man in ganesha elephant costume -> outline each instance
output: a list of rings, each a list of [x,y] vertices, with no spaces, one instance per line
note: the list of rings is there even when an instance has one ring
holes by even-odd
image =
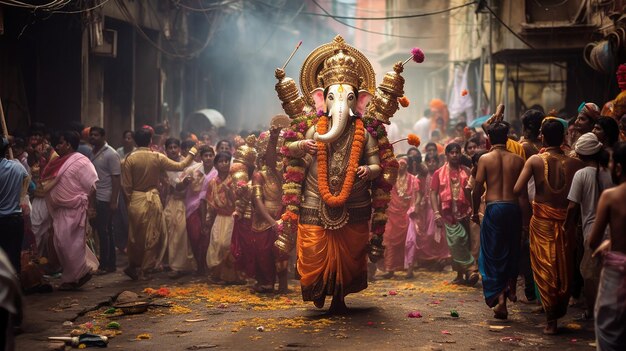
[[[320,46],[309,55],[303,65],[300,78],[302,90],[311,92],[309,102],[314,105],[316,113],[305,116],[301,109],[292,107],[302,102],[293,83],[291,94],[286,93],[289,78],[284,78],[284,71],[277,69],[276,76],[280,81],[276,88],[285,110],[292,119],[292,127],[299,137],[288,144],[288,155],[292,161],[306,160],[303,166],[306,170],[295,209],[287,203],[287,213],[292,209],[297,212],[297,268],[301,278],[303,301],[313,301],[316,307],[323,308],[327,296],[333,296],[329,313],[344,313],[348,311],[344,299],[347,294],[358,292],[367,287],[367,255],[378,257],[382,255],[381,235],[376,235],[370,240],[370,219],[372,215],[372,185],[384,179],[395,178],[396,163],[385,170],[379,152],[379,141],[382,136],[369,132],[369,125],[384,106],[369,104],[367,117],[362,117],[374,91],[374,73],[369,63],[360,52],[345,43],[339,35],[333,42]],[[397,110],[397,99],[401,94],[404,81],[397,73],[389,72],[402,82],[395,84],[395,94],[377,89],[374,103],[384,95],[391,103],[392,114]],[[392,148],[385,136],[384,141],[387,151],[385,160],[393,156]],[[285,249],[285,232],[276,242],[276,246]],[[292,179],[288,165],[286,179]],[[307,128],[301,128],[302,124],[308,117]],[[287,181],[285,189],[293,189]],[[293,213],[284,218],[294,217]]]

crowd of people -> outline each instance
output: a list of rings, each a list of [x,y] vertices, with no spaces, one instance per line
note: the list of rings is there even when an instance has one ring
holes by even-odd
[[[494,318],[507,319],[507,300],[517,301],[516,290],[518,278],[525,282],[524,299],[529,302],[536,301],[546,316],[545,334],[557,334],[557,320],[565,315],[568,306],[584,302],[585,310],[582,318],[595,320],[599,350],[616,350],[626,344],[624,303],[626,284],[626,247],[624,243],[623,197],[625,175],[623,169],[626,164],[626,116],[623,112],[625,92],[601,109],[594,103],[582,103],[577,115],[570,118],[553,112],[546,114],[539,105],[521,114],[521,132],[505,121],[498,112],[476,129],[468,128],[464,121],[459,121],[446,134],[447,112],[437,100],[415,125],[414,132],[429,141],[422,150],[413,147],[398,157],[400,168],[397,182],[392,191],[384,240],[386,247],[384,263],[378,265],[388,279],[397,271],[407,269],[407,278],[412,278],[415,266],[440,271],[449,263],[458,276],[451,283],[474,286],[481,279],[486,304],[493,308]]]
[[[478,128],[469,128],[465,121],[450,119],[444,102],[435,99],[413,130],[426,144],[397,155],[399,165],[397,181],[392,189],[384,237],[385,259],[370,265],[369,279],[392,278],[397,271],[406,271],[406,278],[413,279],[415,268],[442,271],[450,268],[457,274],[452,283],[474,286],[481,280],[486,304],[493,308],[494,318],[507,319],[507,299],[515,303],[518,276],[525,282],[524,299],[539,304],[546,315],[545,334],[557,333],[557,320],[565,315],[569,305],[583,299],[586,307],[584,318],[595,318],[598,349],[617,349],[626,343],[626,252],[624,204],[626,174],[626,136],[625,92],[603,109],[592,103],[582,103],[576,116],[559,117],[536,106],[521,114],[521,132],[503,120],[500,110]],[[60,274],[60,290],[77,290],[95,275],[116,272],[119,252],[129,257],[123,272],[133,280],[149,279],[151,273],[166,270],[172,280],[193,272],[216,284],[249,284],[255,293],[287,292],[289,259],[274,247],[282,209],[281,129],[277,127],[244,139],[239,136],[214,143],[207,134],[200,139],[184,131],[179,138],[170,137],[166,124],[123,132],[123,145],[116,150],[108,144],[104,128],[75,126],[70,130],[52,134],[41,123],[34,123],[25,137],[2,138],[0,157],[0,244],[26,292],[52,291],[44,275]],[[239,184],[250,181],[252,193],[242,196]]]

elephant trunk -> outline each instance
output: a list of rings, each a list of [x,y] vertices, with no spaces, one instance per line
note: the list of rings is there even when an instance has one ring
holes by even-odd
[[[332,124],[330,129],[326,133],[322,135],[315,133],[314,138],[316,140],[328,144],[332,143],[338,139],[342,134],[344,132],[350,117],[350,109],[346,104],[342,105],[338,104],[335,104],[329,113],[329,118],[331,118]]]

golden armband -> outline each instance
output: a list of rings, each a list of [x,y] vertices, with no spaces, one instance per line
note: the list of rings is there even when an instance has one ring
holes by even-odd
[[[373,146],[375,147],[368,148],[366,151],[366,156],[369,156],[367,157],[378,155],[379,150],[378,146]]]
[[[253,196],[256,198],[262,199],[263,197],[262,187],[259,185],[253,185],[252,188],[253,192]]]

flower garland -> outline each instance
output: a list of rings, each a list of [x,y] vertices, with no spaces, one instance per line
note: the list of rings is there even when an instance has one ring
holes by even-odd
[[[387,133],[384,124],[380,121],[370,117],[364,117],[365,129],[374,137],[378,139],[379,155],[383,171],[372,183],[371,189],[372,195],[372,207],[373,213],[371,221],[371,233],[378,237],[378,241],[382,242],[382,238],[387,220],[386,210],[391,199],[391,192],[393,184],[388,177],[385,177],[386,174],[393,174],[399,166],[393,151],[393,147],[387,137]]]
[[[352,190],[356,176],[356,172],[359,165],[359,161],[364,144],[365,138],[365,134],[363,122],[359,117],[355,121],[356,128],[348,162],[346,175],[339,194],[334,196],[330,191],[328,180],[328,156],[326,144],[318,141],[317,144],[318,151],[317,155],[318,179],[318,184],[321,197],[324,202],[329,206],[334,208],[343,206],[346,202]],[[317,124],[317,132],[324,135],[328,129],[328,116],[321,116]]]
[[[290,128],[283,133],[286,145],[281,147],[281,153],[288,158],[283,176],[284,182],[282,187],[283,191],[282,202],[285,208],[278,226],[279,238],[281,234],[287,238],[295,239],[299,217],[299,211],[302,198],[302,188],[305,177],[305,163],[302,157],[294,157],[289,153],[288,144],[302,140],[306,132],[310,127],[316,124],[319,116],[314,113],[310,113],[292,120]]]
[[[319,111],[292,120],[291,126],[284,134],[286,146],[281,147],[281,151],[288,159],[284,174],[283,195],[282,199],[285,209],[278,227],[279,233],[295,239],[299,217],[299,210],[302,198],[302,191],[305,174],[305,163],[302,157],[294,157],[289,153],[288,144],[303,140],[307,130],[311,127],[318,124],[319,119],[324,115]],[[387,220],[386,210],[391,199],[390,195],[393,185],[385,176],[386,173],[395,171],[399,166],[393,151],[393,147],[387,137],[387,133],[383,123],[369,116],[357,119],[362,121],[363,127],[370,135],[378,140],[379,154],[383,171],[377,178],[372,181],[372,207],[373,213],[371,221],[371,233],[377,236],[381,244]],[[323,163],[319,161],[318,167]]]

